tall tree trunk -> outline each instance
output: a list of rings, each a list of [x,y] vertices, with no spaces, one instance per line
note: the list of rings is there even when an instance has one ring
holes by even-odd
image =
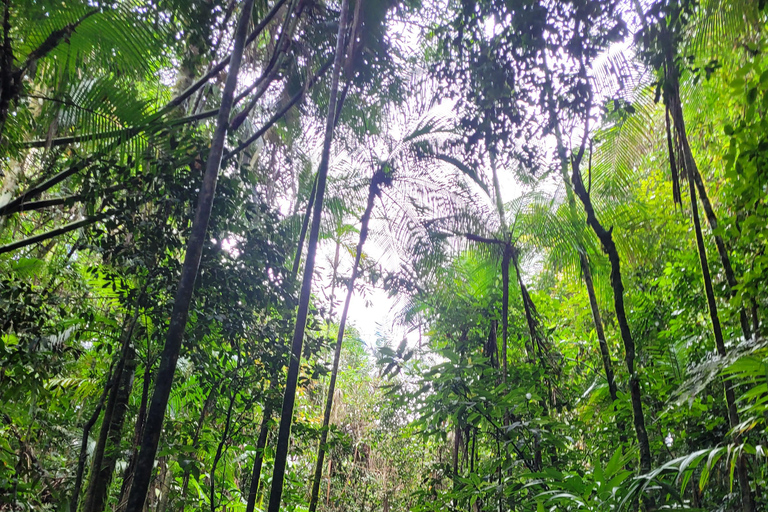
[[[334,307],[336,291],[336,284],[338,277],[338,271],[340,259],[340,254],[341,244],[340,240],[335,240],[335,251],[332,266],[332,272],[331,291],[329,299],[329,309],[327,319],[328,324],[333,322]]]
[[[317,187],[317,174],[313,181],[313,185],[309,197],[305,214],[303,218],[299,239],[298,248],[292,267],[292,274],[295,280],[299,270],[304,243],[309,224],[311,218],[311,214],[314,205]]]
[[[494,195],[494,199],[502,231],[502,238],[505,242],[504,246],[501,265],[502,281],[502,351],[501,351],[503,374],[503,382],[506,383],[508,375],[508,326],[509,304],[509,267],[512,255],[509,240],[510,235],[505,213],[499,182],[495,155],[491,155],[491,164]]]
[[[217,120],[217,127],[212,140],[194,219],[172,312],[170,323],[155,382],[153,395],[148,413],[136,469],[127,505],[127,512],[141,512],[146,498],[163,423],[184,333],[213,203],[220,166],[246,37],[254,0],[244,0],[241,17],[238,22],[234,39],[234,47]]]
[[[230,397],[226,417],[224,430],[216,451],[210,473],[210,508],[211,512],[215,512],[216,508],[215,489],[215,474],[219,461],[223,455],[225,444],[229,437],[232,415],[235,402],[239,391],[235,389]]]
[[[581,270],[587,292],[596,333],[603,366],[608,384],[610,397],[612,402],[617,401],[617,388],[609,349],[604,331],[603,323],[596,296],[590,265],[586,254],[580,251],[579,256]]]
[[[619,254],[612,236],[612,229],[606,230],[597,218],[588,192],[584,186],[579,168],[583,152],[572,160],[573,173],[572,180],[574,191],[584,205],[588,223],[600,240],[604,251],[608,256],[611,266],[611,284],[614,296],[614,304],[621,335],[625,350],[625,360],[630,378],[630,394],[633,412],[633,420],[640,453],[640,471],[646,473],[650,471],[652,462],[650,446],[645,424],[640,383],[635,367],[635,346],[628,323],[624,303],[624,288],[621,273]],[[589,136],[585,129],[584,137]]]
[[[84,473],[85,465],[87,461],[87,450],[90,431],[98,419],[103,408],[105,400],[109,391],[114,384],[113,380],[114,376],[113,372],[110,370],[104,389],[91,416],[84,426],[81,441],[80,451],[76,473],[75,483],[70,502],[70,511],[77,512],[79,505],[79,501]]]
[[[348,0],[342,0],[334,62],[331,82],[323,148],[318,170],[316,194],[308,245],[308,250],[295,326],[287,375],[275,456],[273,477],[268,512],[279,512],[282,498],[291,427],[303,342],[309,307],[317,244],[319,236],[321,216],[329,163],[331,144],[333,136],[340,73],[344,54],[344,38],[347,31]]]
[[[505,243],[503,247],[504,252],[502,258],[501,266],[502,280],[502,348],[501,353],[503,382],[506,383],[508,378],[508,340],[509,308],[509,269],[511,257],[511,248]]]
[[[213,406],[217,392],[218,382],[215,382],[211,388],[201,410],[198,422],[194,432],[191,445],[196,453],[199,443],[199,437],[209,412]],[[191,476],[191,468],[188,467],[184,472],[182,482],[181,495],[181,499],[185,500],[189,485],[189,480]]]
[[[165,512],[168,506],[170,499],[170,490],[173,480],[173,473],[169,465],[167,459],[162,465],[163,469],[162,473],[162,478],[159,483],[157,488],[159,491],[160,496],[156,506],[153,512]]]
[[[580,225],[573,225],[576,236],[579,263],[587,293],[603,366],[608,384],[609,392],[612,402],[617,401],[617,389],[611,356],[605,335],[603,322],[595,292],[591,268],[584,244]],[[568,175],[568,160],[566,147],[563,141],[562,132],[557,117],[556,107],[551,82],[551,76],[545,55],[544,63],[546,80],[546,92],[549,105],[550,122],[553,127],[556,141],[556,148],[570,215],[573,220],[578,218],[573,186]],[[624,430],[619,427],[620,433]]]
[[[347,319],[361,258],[364,245],[368,235],[368,227],[375,200],[379,192],[380,185],[385,178],[384,170],[380,169],[373,177],[370,184],[366,208],[361,218],[361,226],[352,273],[347,288],[347,293],[338,330],[331,375],[329,385],[316,463],[309,507],[309,512],[315,512],[317,507],[327,440],[331,414],[341,352]]]
[[[519,289],[520,289],[523,306],[530,338],[530,347],[527,349],[529,353],[529,357],[531,361],[535,361],[536,353],[539,352],[539,358],[542,368],[546,368],[540,349],[540,336],[532,301],[528,292],[527,288],[523,282],[518,261],[517,248],[509,246],[508,248],[515,271]]]
[[[667,81],[665,98],[668,110],[671,114],[681,158],[682,168],[688,179],[692,214],[697,246],[705,288],[705,292],[718,354],[724,358],[727,354],[717,308],[713,285],[708,263],[698,210],[697,188],[714,236],[717,249],[721,260],[731,296],[735,295],[737,283],[727,250],[722,239],[716,232],[717,219],[708,197],[688,140],[680,97],[678,69],[674,61],[672,48],[669,44],[666,49],[666,75]],[[741,453],[736,462],[743,512],[751,512],[754,508],[751,492],[746,457]],[[729,422],[732,430],[740,423],[732,383],[728,380],[724,380],[724,389]],[[745,307],[741,306],[739,310],[741,328],[745,339],[752,339],[751,328]],[[670,165],[675,167],[675,154],[670,144]],[[733,438],[735,444],[741,444],[741,436],[734,429]]]
[[[123,360],[118,366],[115,377],[115,384],[112,389],[102,425],[96,450],[94,454],[90,477],[83,508],[83,512],[100,512],[104,509],[108,496],[109,488],[120,451],[120,444],[122,437],[122,430],[133,385],[136,363],[134,350],[130,345],[130,340],[126,339],[127,348]]]
[[[691,210],[705,288],[705,292],[717,350],[719,356],[725,357],[727,353],[725,346],[714,293],[699,217],[696,190],[693,184],[689,183]],[[737,474],[741,492],[742,508],[743,512],[752,512],[753,506],[747,465],[744,455],[740,454],[737,460]],[[734,430],[740,422],[731,380],[725,378],[723,382],[730,427]],[[735,444],[741,444],[741,437],[735,429],[732,436]]]
[[[684,170],[688,175],[689,182],[695,185],[715,241],[716,247],[721,261],[731,297],[735,295],[738,284],[724,241],[717,231],[718,224],[717,217],[708,196],[706,188],[691,149],[687,136],[679,88],[679,77],[672,56],[667,55],[667,90],[666,99],[667,105],[672,115],[672,120],[680,149],[682,153],[681,158]],[[739,310],[740,325],[745,339],[752,339],[752,331],[746,309],[743,305]],[[674,166],[674,155],[670,154],[671,162]]]
[[[263,466],[264,451],[266,447],[274,408],[270,397],[267,397],[262,414],[262,422],[261,422],[252,472],[247,503],[246,512],[253,512],[261,490],[260,483],[261,470]],[[292,267],[291,278],[291,284],[295,283],[298,275],[304,243],[311,217],[317,189],[317,173],[313,180],[313,185],[309,195],[308,203],[303,217],[299,240]],[[273,374],[270,383],[270,390],[275,386],[278,380],[278,374]]]

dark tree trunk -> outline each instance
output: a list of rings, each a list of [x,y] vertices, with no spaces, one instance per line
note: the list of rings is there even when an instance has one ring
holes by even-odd
[[[721,357],[725,357],[727,353],[722,332],[711,276],[708,265],[708,261],[699,216],[695,185],[689,182],[691,209],[697,246],[705,288],[705,292],[718,354]],[[744,455],[740,454],[737,459],[737,474],[741,492],[742,508],[743,512],[751,512],[753,508],[747,464]],[[733,430],[740,422],[731,380],[725,378],[723,382],[729,423]],[[741,443],[741,437],[734,429],[733,440],[737,445]]]
[[[307,205],[300,232],[298,248],[293,264],[292,273],[295,282],[295,277],[298,275],[304,243],[309,224],[311,218],[311,214],[314,204],[316,194],[317,182],[317,176],[315,176]]]
[[[721,260],[731,296],[735,294],[737,283],[726,247],[722,239],[716,232],[717,220],[691,149],[687,136],[680,95],[678,71],[672,53],[672,46],[666,46],[666,75],[667,81],[665,98],[674,126],[679,150],[680,162],[688,178],[692,214],[697,246],[705,288],[705,292],[718,354],[722,357],[727,355],[720,323],[711,275],[709,269],[705,246],[699,216],[696,190],[698,190],[710,225]],[[743,512],[751,512],[754,508],[751,492],[746,457],[740,453],[736,463]],[[724,389],[730,427],[735,428],[739,423],[739,417],[732,385],[729,380],[724,380]],[[742,305],[739,310],[741,327],[745,339],[751,339],[752,333],[746,310]],[[675,166],[676,154],[672,150],[669,155],[671,167]],[[740,434],[734,432],[733,439],[736,444],[741,444]]]
[[[85,466],[87,459],[87,448],[90,431],[99,418],[109,391],[114,384],[113,380],[114,376],[111,369],[104,389],[91,416],[84,426],[81,441],[80,453],[78,459],[78,466],[76,472],[75,483],[70,503],[70,510],[74,512],[78,510],[80,494],[81,492]]]
[[[261,472],[263,465],[264,451],[266,447],[274,409],[270,398],[268,397],[264,406],[262,418],[252,472],[247,503],[246,512],[253,512],[261,490],[260,484],[261,478]],[[291,278],[291,284],[296,282],[306,235],[312,214],[317,188],[317,173],[313,180],[313,185],[309,195],[308,203],[303,217],[299,240],[292,267]],[[277,382],[278,376],[273,374],[271,387]]]
[[[215,473],[219,462],[223,454],[225,445],[229,437],[229,433],[231,425],[232,413],[238,393],[236,389],[231,395],[227,411],[224,430],[216,451],[210,473],[210,508],[211,512],[215,512],[216,508],[215,489]]]
[[[611,358],[604,331],[604,327],[595,292],[590,263],[584,245],[580,226],[576,224],[577,247],[580,267],[588,295],[594,325],[598,341],[601,357],[609,388],[611,400],[615,402],[617,398],[617,388]],[[561,129],[557,117],[556,107],[553,94],[549,69],[545,57],[546,92],[549,103],[550,121],[554,128],[561,173],[566,192],[567,200],[570,212],[573,219],[577,218],[576,206],[573,187],[568,175],[568,160],[565,146],[563,142]]]
[[[200,434],[204,425],[206,419],[211,409],[214,405],[214,402],[217,392],[218,383],[214,383],[203,405],[195,431],[192,440],[192,447],[194,447],[196,452],[198,447]],[[189,484],[189,480],[191,476],[191,469],[187,468],[184,472],[182,482],[181,497],[183,501],[186,497]]]
[[[133,481],[127,504],[127,512],[141,512],[146,498],[166,410],[185,329],[213,203],[233,100],[252,8],[254,0],[244,0],[243,11],[237,25],[233,52],[217,120],[217,127],[212,140],[194,219],[175,300],[168,331],[157,374]]]
[[[260,490],[260,476],[263,463],[264,451],[266,447],[271,419],[273,413],[271,405],[267,404],[264,409],[258,438],[248,497],[246,512],[253,512]]]
[[[577,241],[577,247],[580,267],[587,292],[602,362],[609,388],[609,392],[612,402],[617,401],[617,389],[611,356],[605,335],[603,322],[596,297],[590,264],[585,248],[580,225],[574,225]],[[549,105],[550,121],[553,126],[557,147],[557,152],[560,163],[561,174],[565,188],[567,201],[571,216],[574,220],[578,218],[573,186],[568,175],[568,159],[565,145],[562,138],[562,134],[558,120],[551,83],[550,73],[545,60],[546,89]],[[624,430],[619,426],[619,432]]]
[[[340,73],[343,59],[344,39],[347,30],[348,0],[342,0],[334,63],[331,81],[328,110],[322,154],[318,169],[316,195],[309,237],[308,250],[290,355],[275,456],[273,477],[268,512],[279,512],[281,503],[289,444],[291,427],[303,342],[309,307],[317,244],[319,235],[323,201],[326,184],[335,117]]]
[[[502,283],[502,348],[501,353],[503,382],[506,383],[508,376],[508,340],[509,308],[509,267],[512,254],[509,245],[505,244],[501,263]]]
[[[667,60],[668,70],[667,74],[668,86],[666,98],[668,108],[672,115],[672,121],[681,153],[680,158],[684,170],[688,175],[689,183],[695,184],[714,238],[716,247],[719,254],[731,297],[735,295],[738,283],[723,239],[717,232],[718,220],[707,193],[706,188],[693,155],[687,136],[679,90],[679,80],[676,67],[668,54]],[[745,339],[751,339],[752,331],[745,307],[740,307],[739,312],[740,323]],[[675,155],[670,152],[670,162],[674,168]]]
[[[530,339],[530,345],[527,349],[531,361],[534,361],[538,351],[539,355],[539,360],[542,368],[546,368],[546,363],[543,359],[541,352],[539,327],[537,323],[532,301],[528,292],[527,288],[523,282],[516,253],[516,248],[512,247],[508,247],[516,275],[520,291]]]
[[[90,477],[83,508],[83,512],[100,512],[104,509],[108,496],[109,488],[119,455],[123,426],[133,385],[136,363],[134,350],[126,339],[127,347],[123,360],[118,366],[115,376],[115,384],[110,395],[92,465]]]
[[[149,389],[151,382],[151,374],[152,364],[148,357],[145,365],[143,377],[141,401],[134,429],[134,436],[132,446],[132,450],[129,462],[124,473],[119,502],[117,509],[119,511],[124,509],[133,478],[136,462],[138,455],[139,444],[141,440],[147,409],[149,397]]]
[[[317,507],[321,479],[331,414],[341,352],[347,319],[362,254],[363,247],[368,235],[368,227],[375,200],[379,192],[379,187],[385,178],[384,171],[380,170],[373,177],[370,185],[366,207],[361,218],[361,226],[352,273],[348,284],[346,297],[338,330],[332,369],[323,420],[323,424],[314,474],[309,508],[309,512],[315,512]]]
[[[606,230],[597,218],[588,192],[584,186],[578,165],[583,153],[573,159],[573,168],[572,181],[575,192],[583,204],[587,215],[587,222],[599,238],[611,264],[611,284],[613,291],[616,314],[625,351],[625,360],[630,378],[630,394],[633,412],[634,425],[640,453],[640,471],[646,473],[650,471],[652,460],[648,435],[646,431],[639,378],[636,372],[635,364],[636,350],[627,319],[624,303],[624,288],[621,273],[619,254],[612,236],[612,229]]]
[[[592,277],[591,268],[587,256],[581,251],[579,255],[580,264],[590,304],[591,311],[598,341],[602,361],[608,384],[610,397],[612,402],[617,401],[617,390],[610,352],[606,339],[604,331],[603,323],[597,300]]]

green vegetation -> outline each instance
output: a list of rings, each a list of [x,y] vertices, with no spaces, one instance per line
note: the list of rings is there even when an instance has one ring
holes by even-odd
[[[488,512],[707,510],[755,512],[768,508],[768,346],[765,342],[768,299],[768,12],[766,3],[743,0],[340,0],[336,3],[312,0],[2,0],[0,15],[0,511],[131,512],[185,510],[235,511]]]

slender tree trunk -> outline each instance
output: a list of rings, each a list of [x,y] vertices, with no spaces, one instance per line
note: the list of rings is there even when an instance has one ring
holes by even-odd
[[[491,162],[492,176],[495,202],[502,232],[502,238],[505,242],[501,265],[502,281],[502,349],[501,353],[503,373],[503,382],[506,383],[508,375],[508,332],[509,298],[509,267],[511,259],[511,248],[508,241],[510,236],[503,203],[498,176],[495,156],[491,155]]]
[[[158,501],[157,506],[154,510],[154,512],[165,512],[168,506],[170,499],[170,490],[173,480],[173,474],[167,460],[163,464],[162,478],[158,486],[160,493],[160,497]]]
[[[143,379],[141,400],[134,430],[134,435],[131,456],[128,464],[124,473],[122,486],[119,500],[117,510],[121,511],[124,509],[133,478],[133,474],[135,470],[139,446],[142,437],[149,397],[149,389],[151,381],[151,374],[152,364],[148,357],[145,365]],[[71,511],[76,512],[76,510]]]
[[[200,434],[204,425],[206,419],[211,408],[213,407],[215,398],[217,394],[218,381],[213,385],[203,405],[193,437],[191,445],[195,450],[196,453],[198,447]],[[187,494],[189,484],[189,480],[191,476],[191,468],[185,469],[182,481],[181,495],[181,499],[184,500]]]
[[[583,204],[587,215],[587,222],[599,238],[611,264],[611,283],[613,291],[616,314],[625,350],[625,360],[630,378],[630,394],[633,412],[634,423],[640,454],[640,469],[642,473],[650,472],[652,460],[650,446],[645,424],[640,383],[635,367],[636,350],[627,319],[624,303],[624,288],[621,273],[619,254],[612,236],[612,229],[606,230],[597,218],[588,192],[584,186],[579,169],[580,156],[573,159],[573,170],[572,181],[575,192]],[[585,131],[585,137],[589,135]]]
[[[340,240],[336,240],[335,245],[335,251],[332,269],[331,294],[328,301],[330,302],[327,321],[330,324],[333,320],[334,307],[336,291],[336,284],[338,277],[338,270],[340,258],[340,252],[341,244]]]
[[[717,308],[698,211],[697,189],[701,197],[702,203],[715,239],[715,243],[721,260],[731,296],[735,295],[737,283],[726,247],[722,239],[716,232],[717,220],[695,160],[687,136],[679,88],[679,77],[672,53],[672,49],[669,45],[666,50],[666,74],[668,82],[665,96],[668,107],[671,113],[677,139],[681,153],[683,168],[688,177],[691,207],[697,246],[705,288],[705,292],[718,354],[722,357],[727,355]],[[754,508],[751,492],[746,457],[741,453],[737,460],[737,473],[741,495],[742,512],[751,512]],[[724,380],[724,387],[729,423],[733,430],[739,423],[739,417],[732,385],[729,380]],[[746,310],[742,305],[739,310],[741,328],[745,339],[752,339],[752,333]],[[741,443],[741,436],[734,431],[733,438],[736,445]],[[674,165],[675,155],[672,151],[669,156],[671,165]]]
[[[212,140],[191,233],[187,249],[164,348],[162,353],[139,455],[137,461],[137,467],[127,505],[127,512],[141,512],[146,498],[174,375],[184,333],[213,203],[223,150],[247,32],[254,0],[244,0],[241,16],[237,25],[234,46],[217,121],[217,127]]]
[[[266,447],[272,418],[274,411],[273,405],[268,396],[265,404],[259,434],[252,472],[248,498],[246,512],[254,512],[255,505],[261,490],[260,481],[261,472],[263,465],[264,451]],[[299,240],[293,263],[291,275],[291,284],[295,283],[298,275],[304,243],[311,217],[317,189],[317,173],[313,180],[313,185],[309,195],[309,198],[305,213],[303,217]],[[272,377],[270,388],[277,382],[278,377],[275,373]]]
[[[696,190],[693,184],[689,182],[691,209],[697,245],[705,288],[705,292],[717,350],[719,356],[725,357],[727,353],[722,332],[712,281],[709,269],[704,241],[699,218]],[[737,474],[741,492],[742,508],[743,512],[751,512],[753,508],[747,463],[745,456],[741,453],[737,459]],[[723,382],[730,427],[734,430],[740,422],[731,380],[725,378]],[[732,436],[735,444],[741,444],[741,437],[735,429]]]
[[[229,436],[229,432],[231,425],[232,413],[238,392],[236,389],[231,395],[227,411],[224,430],[216,451],[210,473],[210,508],[211,512],[215,512],[216,508],[215,483],[215,474],[219,461],[223,455],[224,447]]]
[[[457,494],[459,481],[458,482],[459,472],[459,451],[462,440],[461,439],[461,430],[458,423],[454,426],[454,436],[452,454],[452,460],[453,466],[452,470],[453,490],[454,494]],[[457,511],[458,501],[455,496],[451,501],[452,506],[452,510]]]
[[[512,262],[516,275],[519,288],[521,292],[521,296],[528,329],[530,338],[530,348],[528,348],[529,356],[532,362],[534,359],[538,350],[539,358],[543,368],[545,368],[539,345],[539,331],[534,313],[532,301],[528,292],[527,288],[523,282],[518,262],[516,251],[515,247],[509,247],[509,250]]]
[[[80,451],[76,473],[75,483],[70,503],[70,511],[77,512],[78,508],[85,466],[87,459],[87,450],[90,431],[98,419],[105,402],[108,393],[114,384],[113,380],[114,376],[111,370],[105,386],[105,387],[91,416],[84,426],[81,441]]]
[[[735,295],[738,283],[724,241],[717,231],[718,223],[714,209],[709,199],[705,185],[695,160],[688,140],[680,95],[679,77],[677,67],[674,62],[673,49],[669,46],[666,50],[666,69],[667,87],[665,96],[667,105],[671,113],[675,131],[682,154],[682,162],[688,175],[689,182],[693,183],[698,191],[706,217],[710,226],[721,261],[731,297]],[[745,339],[752,339],[752,331],[746,310],[743,306],[739,308],[740,325]],[[670,153],[670,160],[674,159],[674,155]]]
[[[361,226],[352,273],[347,288],[347,293],[338,330],[331,375],[329,385],[317,458],[314,475],[309,508],[309,512],[315,512],[318,505],[319,491],[327,440],[331,414],[341,352],[347,319],[361,258],[364,245],[368,235],[368,227],[376,196],[379,192],[379,187],[384,177],[384,171],[380,170],[373,177],[370,185],[366,208],[361,218]]]
[[[83,508],[83,512],[100,512],[104,509],[108,496],[109,488],[120,451],[120,444],[122,437],[122,430],[128,406],[128,401],[132,390],[136,364],[134,350],[130,345],[129,336],[124,342],[128,345],[122,362],[117,366],[115,384],[110,395],[93,461],[90,477]]]
[[[260,476],[263,463],[264,451],[266,447],[270,423],[273,412],[271,405],[268,402],[263,411],[263,415],[258,438],[248,497],[246,512],[254,512],[255,506],[260,489]]]
[[[293,413],[304,334],[307,320],[318,238],[329,163],[331,144],[333,136],[339,80],[344,50],[344,38],[347,31],[348,0],[342,0],[334,63],[331,82],[323,148],[318,170],[316,196],[309,238],[308,251],[296,320],[287,375],[275,456],[273,477],[268,512],[279,512],[281,504]]]
[[[595,292],[590,265],[586,256],[582,251],[579,256],[582,273],[587,291],[594,324],[598,341],[603,366],[607,379],[611,401],[614,402],[617,400],[617,388],[609,349],[604,331],[603,324]]]
[[[594,326],[597,337],[602,362],[609,388],[609,392],[612,402],[617,401],[617,389],[611,356],[605,335],[604,327],[595,292],[591,268],[582,237],[581,226],[573,225],[576,234],[579,262],[588,296]],[[546,79],[546,91],[549,104],[550,121],[554,130],[558,157],[560,161],[560,169],[566,194],[566,198],[571,216],[574,220],[578,218],[573,186],[568,175],[568,161],[566,149],[562,136],[560,125],[558,121],[551,82],[551,77],[545,54],[544,62]],[[620,432],[624,430],[619,428]]]
[[[315,200],[317,185],[317,174],[313,181],[313,186],[310,193],[305,214],[303,218],[299,239],[298,248],[293,264],[292,271],[292,275],[294,278],[294,283],[299,270],[304,243],[310,220]]]
[[[509,313],[509,269],[511,257],[511,250],[508,244],[505,244],[501,263],[502,283],[502,351],[501,349],[503,383],[506,383],[508,378],[508,335]]]

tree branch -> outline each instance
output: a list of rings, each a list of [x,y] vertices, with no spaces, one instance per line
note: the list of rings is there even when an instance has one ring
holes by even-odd
[[[307,90],[313,86],[318,80],[330,67],[332,61],[328,60],[314,76],[310,80],[302,90],[297,93],[277,112],[267,121],[264,126],[234,149],[226,153],[223,158],[224,163],[245,149],[261,137],[279,120],[294,106],[301,100]]]
[[[470,233],[464,233],[464,237],[471,241],[474,241],[480,243],[496,245],[507,245],[507,242],[501,240],[483,237],[482,236]]]
[[[60,29],[53,32],[34,50],[28,55],[26,60],[22,66],[15,72],[20,76],[36,63],[39,60],[44,57],[54,49],[66,38],[70,37],[79,25],[88,18],[99,12],[99,9],[93,9],[87,13],[74,23],[71,23]]]
[[[112,215],[109,213],[103,213],[98,215],[79,220],[45,233],[37,235],[12,243],[0,246],[0,254],[2,254],[47,240],[68,232],[72,231],[96,222]]]

